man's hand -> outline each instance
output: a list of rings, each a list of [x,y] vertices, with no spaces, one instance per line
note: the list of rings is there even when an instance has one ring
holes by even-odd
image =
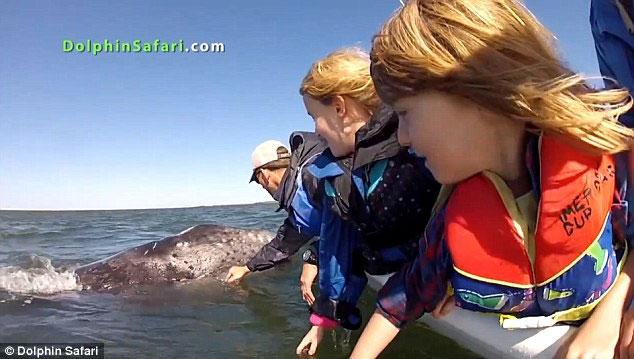
[[[247,275],[251,273],[247,266],[232,266],[229,270],[225,278],[225,282],[230,283],[232,283],[240,280]]]
[[[302,272],[300,278],[300,288],[302,295],[303,300],[307,302],[310,305],[314,304],[315,298],[312,292],[312,286],[315,279],[318,273],[318,267],[315,265],[307,263],[303,264]]]

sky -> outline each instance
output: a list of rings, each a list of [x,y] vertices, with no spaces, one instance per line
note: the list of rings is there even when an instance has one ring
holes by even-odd
[[[258,185],[248,182],[251,173],[250,155],[256,144],[272,138],[286,143],[292,130],[313,130],[313,123],[304,110],[298,88],[312,62],[341,47],[358,46],[369,50],[372,35],[399,5],[399,1],[299,0],[238,1],[0,1],[0,209],[40,209],[44,210],[156,208],[185,207],[262,202],[272,199]],[[562,56],[573,69],[592,77],[600,75],[588,21],[589,0],[526,0],[526,5],[558,38]],[[111,41],[183,41],[186,47],[193,42],[224,43],[224,53],[101,53],[96,55],[63,51],[63,41],[84,42],[89,39],[94,42]]]

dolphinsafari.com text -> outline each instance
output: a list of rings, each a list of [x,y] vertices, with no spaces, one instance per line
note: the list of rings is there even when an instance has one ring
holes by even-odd
[[[95,56],[104,53],[204,53],[225,53],[225,44],[222,42],[192,42],[186,45],[184,40],[180,40],[171,42],[158,39],[151,41],[146,41],[135,39],[131,41],[111,40],[105,39],[101,41],[94,41],[90,39],[79,41],[64,39],[62,42],[62,50],[66,53],[80,53],[91,54]]]

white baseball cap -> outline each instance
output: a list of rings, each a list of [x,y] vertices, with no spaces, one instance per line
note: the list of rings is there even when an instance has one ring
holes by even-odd
[[[262,143],[256,147],[251,156],[253,172],[249,182],[256,180],[256,171],[274,161],[286,158],[290,158],[290,153],[287,147],[282,142],[275,140],[269,140]]]

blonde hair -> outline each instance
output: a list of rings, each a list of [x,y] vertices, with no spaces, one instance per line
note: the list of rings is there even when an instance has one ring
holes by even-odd
[[[624,89],[598,91],[590,88],[583,77],[566,68],[557,57],[553,42],[554,36],[517,0],[411,0],[393,15],[374,38],[371,56],[372,65],[371,70],[377,91],[384,102],[391,103],[402,97],[411,96],[427,89],[433,89],[467,98],[488,109],[526,123],[543,131],[563,135],[586,144],[588,150],[601,153],[615,153],[628,148],[634,132],[617,122],[618,117],[632,107],[632,99]]]
[[[357,101],[367,110],[371,113],[378,108],[380,101],[376,93],[370,73],[370,63],[369,54],[358,48],[345,48],[336,51],[313,63],[308,73],[302,81],[299,91],[301,95],[309,95],[322,102],[328,104],[332,97],[339,95],[349,97]]]

